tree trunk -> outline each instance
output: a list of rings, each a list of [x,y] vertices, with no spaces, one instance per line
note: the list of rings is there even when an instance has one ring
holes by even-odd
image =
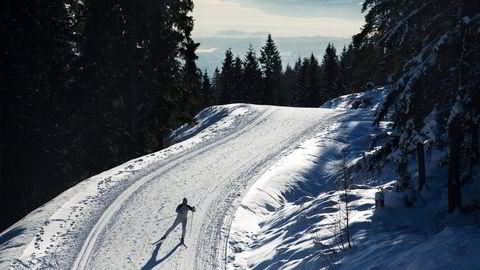
[[[454,213],[455,209],[461,207],[461,201],[460,178],[460,163],[461,139],[460,122],[457,116],[451,123],[448,129],[449,141],[449,157],[448,180],[448,213]]]
[[[424,151],[424,147],[423,143],[419,142],[417,144],[416,151],[417,171],[417,192],[421,192],[425,183],[425,164]]]

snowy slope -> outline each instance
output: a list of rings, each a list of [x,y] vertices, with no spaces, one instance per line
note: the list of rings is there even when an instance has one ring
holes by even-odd
[[[47,267],[58,269],[203,269],[222,268],[225,263],[226,247],[231,218],[245,191],[275,162],[292,151],[298,144],[322,129],[328,128],[342,112],[326,109],[302,109],[238,104],[209,108],[199,114],[195,127],[184,126],[173,134],[172,141],[181,141],[162,151],[133,160],[82,182],[30,214],[0,235],[0,269],[40,269]],[[190,204],[197,206],[193,219],[192,231],[187,234],[187,249],[178,245],[179,229],[175,230],[163,244],[155,246],[150,244],[160,238],[173,221],[174,209],[183,197],[188,197]]]

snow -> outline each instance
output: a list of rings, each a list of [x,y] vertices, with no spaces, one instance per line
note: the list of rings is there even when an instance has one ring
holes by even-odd
[[[364,93],[343,96],[328,102],[321,107],[347,111],[330,129],[317,133],[293,152],[279,161],[256,182],[242,200],[241,207],[237,209],[230,234],[227,269],[480,269],[480,241],[480,230],[477,214],[451,218],[445,217],[446,201],[446,169],[437,167],[446,152],[430,149],[427,153],[427,184],[415,202],[415,192],[411,189],[397,191],[393,162],[384,165],[379,173],[364,171],[362,150],[367,156],[379,149],[368,144],[366,138],[372,138],[374,133],[388,132],[389,123],[381,123],[378,131],[371,126],[376,108],[381,105],[387,90],[382,88]],[[335,228],[344,215],[341,197],[343,192],[335,182],[341,170],[338,166],[344,152],[346,153],[348,166],[361,169],[353,174],[353,183],[348,190],[350,199],[350,222],[353,244],[353,250],[343,250],[342,245],[335,236],[339,234]],[[375,198],[380,190],[384,196],[385,208],[375,210]],[[358,110],[352,110],[352,104],[363,104],[364,97],[376,101]],[[464,198],[478,197],[478,188],[469,187],[468,192],[464,192]],[[415,170],[415,160],[408,159],[408,170],[411,176]],[[386,159],[394,160],[398,156],[394,153]],[[407,207],[408,202],[416,204],[415,208]],[[433,123],[427,123],[432,131]]]
[[[410,190],[399,192],[395,182],[394,152],[367,171],[366,159],[374,157],[390,132],[391,122],[380,122],[378,126],[372,126],[375,111],[382,104],[388,88],[378,88],[371,91],[343,96],[328,102],[320,108],[295,108],[238,104],[209,107],[198,114],[193,123],[173,131],[169,139],[171,147],[131,161],[83,181],[31,213],[0,234],[0,269],[292,269],[480,269],[480,246],[479,213],[446,215],[446,168],[438,166],[445,156],[445,150],[426,149],[427,179],[425,187],[419,195]],[[184,196],[198,210],[188,218],[186,248],[178,244],[180,226],[163,243],[152,245],[171,225],[175,216],[174,210]],[[344,224],[345,212],[344,193],[339,184],[343,164],[347,164],[353,180],[348,188],[349,213],[353,248],[345,251],[339,234],[339,224]],[[480,186],[476,180],[463,195],[466,201],[475,202],[478,198]],[[434,142],[436,132],[433,118],[425,123],[425,131]],[[385,196],[385,208],[375,210],[375,198],[379,191]],[[407,159],[408,174],[415,175],[415,160]],[[405,207],[412,199],[415,207]]]

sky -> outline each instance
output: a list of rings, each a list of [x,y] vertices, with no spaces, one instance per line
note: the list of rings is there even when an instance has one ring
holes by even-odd
[[[192,38],[215,36],[234,36],[264,33],[270,33],[275,37],[321,36],[340,37],[350,37],[359,31],[363,23],[363,16],[360,11],[362,0],[194,0],[194,12],[195,26]]]

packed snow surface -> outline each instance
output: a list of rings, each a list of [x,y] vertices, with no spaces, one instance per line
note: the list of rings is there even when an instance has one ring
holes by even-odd
[[[448,219],[435,219],[446,204],[442,190],[445,185],[445,169],[427,166],[432,173],[427,180],[428,190],[421,194],[423,199],[415,208],[402,207],[406,194],[393,192],[395,173],[392,164],[384,164],[373,170],[366,170],[365,156],[376,152],[383,138],[377,134],[388,134],[389,122],[372,127],[373,110],[381,104],[388,89],[380,88],[369,92],[343,96],[328,102],[321,108],[295,108],[238,104],[209,107],[198,114],[194,124],[183,126],[173,132],[169,140],[172,145],[164,150],[133,160],[83,181],[36,210],[0,234],[0,269],[420,269],[480,269],[480,234],[478,226],[465,226],[473,223],[464,215],[453,216]],[[342,169],[345,163],[355,180],[349,187],[348,194],[353,249],[345,250],[345,238],[340,238],[337,224],[345,217],[344,191],[338,188]],[[173,223],[176,207],[185,196],[198,211],[189,215],[185,247],[179,244],[181,225],[174,230],[164,242],[155,243]],[[386,209],[375,210],[375,193],[384,189]],[[436,165],[441,155],[434,153],[428,158]],[[415,170],[413,160],[409,165],[409,170]]]

